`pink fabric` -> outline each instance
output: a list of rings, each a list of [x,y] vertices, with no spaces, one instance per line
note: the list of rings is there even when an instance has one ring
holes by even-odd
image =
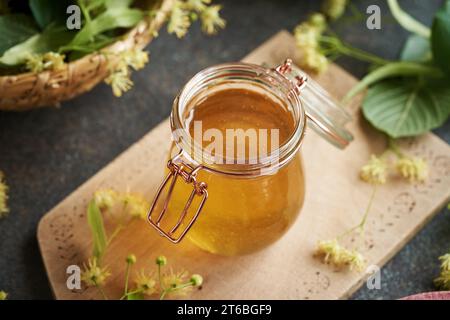
[[[430,292],[417,294],[401,298],[401,300],[450,300],[450,291],[441,291],[439,292]]]

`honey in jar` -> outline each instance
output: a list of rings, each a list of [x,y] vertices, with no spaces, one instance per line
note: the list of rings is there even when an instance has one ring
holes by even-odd
[[[171,117],[171,124],[174,141],[169,159],[165,179],[158,192],[149,214],[149,223],[172,242],[177,243],[185,236],[198,247],[212,253],[229,256],[250,253],[270,245],[282,236],[296,220],[305,199],[305,182],[300,145],[303,138],[307,119],[307,114],[300,98],[302,84],[298,73],[290,78],[285,75],[293,72],[282,68],[291,68],[289,61],[277,69],[268,70],[259,66],[241,63],[221,65],[204,70],[189,81],[175,101]],[[345,131],[335,132],[333,128],[319,132],[336,144],[350,140]],[[315,128],[319,130],[326,114],[317,113],[310,116],[315,120]],[[319,101],[324,96],[312,90],[308,100],[309,104]]]

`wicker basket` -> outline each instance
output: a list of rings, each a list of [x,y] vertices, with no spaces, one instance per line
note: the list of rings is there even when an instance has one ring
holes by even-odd
[[[21,111],[51,106],[58,106],[60,102],[70,99],[90,90],[108,76],[110,68],[118,62],[116,56],[109,54],[107,60],[103,52],[119,52],[133,47],[142,48],[151,42],[155,34],[163,24],[168,13],[172,8],[173,0],[162,0],[159,12],[153,19],[141,21],[120,40],[104,48],[98,52],[87,55],[80,59],[67,63],[64,69],[56,71],[44,71],[38,74],[29,72],[17,75],[0,76],[0,110]]]

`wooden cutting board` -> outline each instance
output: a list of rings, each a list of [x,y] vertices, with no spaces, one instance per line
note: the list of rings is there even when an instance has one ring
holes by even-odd
[[[174,269],[181,267],[204,276],[203,289],[191,294],[192,299],[334,299],[347,297],[363,284],[368,274],[336,270],[319,262],[312,254],[318,240],[332,238],[359,222],[372,190],[371,186],[360,181],[358,177],[359,168],[366,163],[371,153],[379,153],[385,148],[385,139],[362,120],[359,111],[360,97],[348,107],[355,120],[348,126],[356,138],[345,151],[337,150],[309,129],[301,151],[304,155],[307,184],[306,201],[298,221],[280,241],[261,252],[241,257],[221,257],[201,251],[187,241],[175,246],[162,238],[143,221],[135,221],[115,239],[104,261],[114,273],[105,289],[110,296],[119,297],[123,289],[124,259],[131,252],[138,257],[137,268],[153,266],[154,258],[160,254],[166,255]],[[86,219],[86,206],[95,190],[105,187],[112,187],[120,191],[130,190],[141,193],[151,200],[161,180],[170,141],[169,124],[167,120],[159,125],[71,194],[41,219],[38,229],[38,240],[47,272],[55,297],[59,299],[87,299],[100,298],[96,289],[68,290],[66,286],[66,268],[73,264],[81,265],[91,254],[91,238]],[[430,167],[430,176],[426,184],[412,185],[400,179],[392,178],[389,183],[378,189],[368,221],[365,240],[362,251],[371,264],[381,266],[395,254],[450,199],[450,147],[433,134],[427,134],[415,139],[404,139],[400,146],[408,153],[426,158]],[[295,55],[294,39],[287,31],[281,31],[246,57],[244,61],[273,66]],[[332,94],[340,98],[356,83],[356,79],[336,65],[332,65],[327,72],[316,79]]]

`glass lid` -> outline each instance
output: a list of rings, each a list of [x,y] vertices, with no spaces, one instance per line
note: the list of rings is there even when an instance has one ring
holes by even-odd
[[[294,65],[289,58],[283,64],[274,69],[291,81],[295,92],[299,95],[304,107],[307,118],[307,122],[313,130],[332,144],[343,149],[353,140],[353,136],[344,126],[351,120],[351,116],[340,106],[339,102],[335,99],[305,72]]]

